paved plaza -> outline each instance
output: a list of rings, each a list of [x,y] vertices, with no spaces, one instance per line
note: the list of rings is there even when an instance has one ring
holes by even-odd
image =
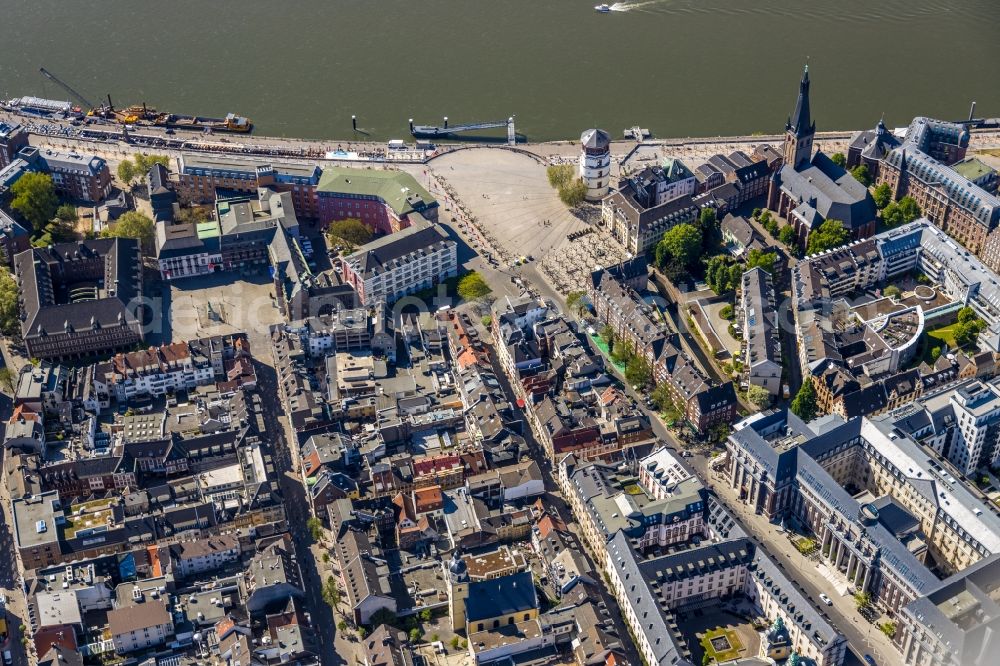
[[[481,233],[492,233],[492,239],[483,239],[485,244],[494,239],[497,251],[505,251],[512,260],[530,256],[536,258],[559,251],[570,243],[566,235],[587,227],[586,223],[567,209],[547,180],[546,167],[530,156],[500,148],[474,148],[454,152],[430,162],[432,172],[454,192],[454,198],[445,194],[444,204],[449,207],[459,206],[465,210],[465,224],[477,226]]]

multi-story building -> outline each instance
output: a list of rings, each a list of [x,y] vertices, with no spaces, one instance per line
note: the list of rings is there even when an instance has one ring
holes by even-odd
[[[679,224],[696,220],[699,214],[699,209],[690,195],[682,195],[676,198],[648,206],[643,203],[648,194],[642,190],[636,191],[630,181],[626,181],[620,188],[603,198],[601,212],[602,222],[606,229],[626,250],[634,255],[639,255],[649,250],[661,240],[665,232]]]
[[[900,616],[901,652],[905,666],[986,666],[994,662],[1000,648],[1000,605],[996,597],[997,582],[1000,578],[1000,554],[984,559],[938,584],[924,596],[913,601],[904,607]]]
[[[15,270],[20,293],[22,335],[29,355],[41,359],[80,358],[98,353],[128,349],[144,340],[144,332],[138,300],[142,295],[142,269],[139,242],[132,239],[110,238],[59,244],[22,252],[15,257]]]
[[[627,261],[618,266],[593,272],[588,291],[598,322],[613,329],[616,344],[625,345],[649,363],[655,383],[666,385],[676,406],[694,428],[704,433],[717,424],[732,420],[738,402],[731,382],[719,385],[711,382],[686,354],[682,354],[679,336],[669,332],[653,305],[645,302],[634,289],[634,285],[645,281],[645,262],[640,258]]]
[[[920,117],[911,122],[902,144],[888,153],[879,168],[878,183],[887,183],[892,188],[894,199],[909,196],[916,200],[924,216],[976,254],[981,252],[989,234],[1000,222],[1000,199],[950,166],[964,157],[970,139],[965,125]]]
[[[723,196],[727,199],[729,208],[735,208],[745,203],[766,195],[772,172],[767,157],[762,154],[751,157],[742,151],[735,151],[727,155],[715,154],[696,169],[697,193],[704,194],[715,192],[716,197]]]
[[[847,421],[832,415],[807,425],[785,409],[755,416],[737,424],[727,443],[728,481],[743,501],[774,522],[793,517],[815,535],[825,562],[855,589],[869,592],[890,615],[937,586],[937,579],[917,555],[925,550],[940,569],[957,572],[1000,550],[1000,515],[981,501],[905,432],[913,411],[906,407],[874,419],[865,417]],[[908,522],[920,530],[899,529]]]
[[[259,188],[268,188],[280,193],[290,192],[294,210],[304,218],[317,218],[319,214],[317,190],[322,173],[320,166],[277,162],[267,162],[198,155],[179,156],[175,188],[182,203],[212,204],[219,198],[232,198],[237,195],[257,196]],[[216,190],[222,190],[223,197],[219,196]]]
[[[429,221],[421,219],[417,213],[411,213],[411,226],[397,233],[377,239],[360,247],[352,254],[342,259],[344,281],[355,289],[361,303],[366,305],[379,301],[391,303],[405,296],[440,283],[450,277],[457,275],[457,245],[441,228]]]
[[[319,218],[322,224],[350,218],[358,219],[377,234],[390,234],[398,232],[412,224],[411,216],[416,213],[417,217],[437,222],[438,202],[409,173],[393,170],[354,169],[339,167],[324,167],[317,189]]]
[[[779,394],[782,375],[782,362],[780,344],[780,330],[777,324],[777,310],[774,290],[769,273],[757,267],[744,273],[741,280],[739,319],[739,325],[742,329],[743,362],[748,383],[763,387],[773,395]]]
[[[0,260],[9,267],[13,267],[13,260],[15,255],[30,248],[31,235],[28,230],[0,208]]]
[[[74,152],[61,152],[50,149],[41,149],[29,146],[20,151],[19,157],[27,162],[30,168],[51,175],[56,192],[65,197],[91,203],[102,201],[110,195],[112,186],[111,174],[107,163],[104,159],[91,154],[81,154]]]
[[[589,129],[581,134],[581,152],[578,165],[578,175],[583,181],[587,188],[586,199],[590,201],[599,201],[606,195],[610,187],[611,175],[610,135],[606,131],[599,129]]]
[[[974,157],[968,157],[950,166],[956,173],[992,195],[997,195],[1000,184],[1000,176],[996,170],[988,165],[978,158]]]
[[[232,535],[218,535],[206,539],[181,541],[170,546],[170,554],[174,567],[175,575],[183,579],[214,571],[226,565],[239,559],[242,549],[239,539]]]
[[[0,168],[8,166],[15,160],[18,153],[24,148],[28,146],[28,132],[24,127],[18,124],[10,124],[6,122],[0,121]]]
[[[784,145],[784,164],[772,177],[768,197],[768,207],[789,221],[798,233],[800,245],[806,246],[808,234],[829,218],[841,221],[854,239],[864,238],[874,233],[876,213],[874,202],[867,188],[843,168],[834,163],[822,152],[812,153],[816,128],[810,113],[809,94],[810,82],[806,66],[800,85],[795,109],[786,126]]]

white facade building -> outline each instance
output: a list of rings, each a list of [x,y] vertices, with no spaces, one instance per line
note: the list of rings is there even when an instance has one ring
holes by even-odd
[[[599,129],[587,129],[581,136],[581,146],[582,150],[579,160],[579,175],[587,187],[586,199],[590,201],[599,201],[607,195],[610,189],[611,170],[610,137],[606,131]]]

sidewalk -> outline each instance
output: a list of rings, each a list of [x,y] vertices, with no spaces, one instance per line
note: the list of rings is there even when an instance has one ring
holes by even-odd
[[[872,654],[879,666],[902,664],[901,655],[890,639],[874,624],[867,622],[857,611],[853,597],[845,594],[847,583],[835,584],[821,570],[823,566],[816,555],[805,556],[798,552],[785,533],[761,515],[757,515],[739,500],[734,489],[730,488],[724,473],[708,472],[704,462],[699,459],[699,475],[710,482],[710,486],[753,536],[757,536],[768,553],[780,563],[784,560],[787,572],[796,574],[794,579],[806,588],[813,603],[821,611],[830,615],[835,625],[846,636],[851,647],[860,653]],[[827,594],[833,602],[832,607],[826,607],[818,597],[819,592]],[[829,576],[835,579],[844,577],[826,568]]]

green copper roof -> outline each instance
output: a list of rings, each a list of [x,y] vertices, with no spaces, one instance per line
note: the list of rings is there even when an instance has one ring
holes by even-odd
[[[960,175],[968,180],[973,181],[993,171],[990,167],[977,158],[966,158],[951,167]]]
[[[322,192],[372,196],[380,198],[399,216],[405,215],[416,209],[434,205],[437,201],[409,173],[392,170],[374,170],[337,167],[325,167],[317,191]]]
[[[196,226],[197,235],[200,240],[204,240],[209,238],[218,237],[220,233],[218,222],[214,221],[207,221],[209,222],[198,223]]]

